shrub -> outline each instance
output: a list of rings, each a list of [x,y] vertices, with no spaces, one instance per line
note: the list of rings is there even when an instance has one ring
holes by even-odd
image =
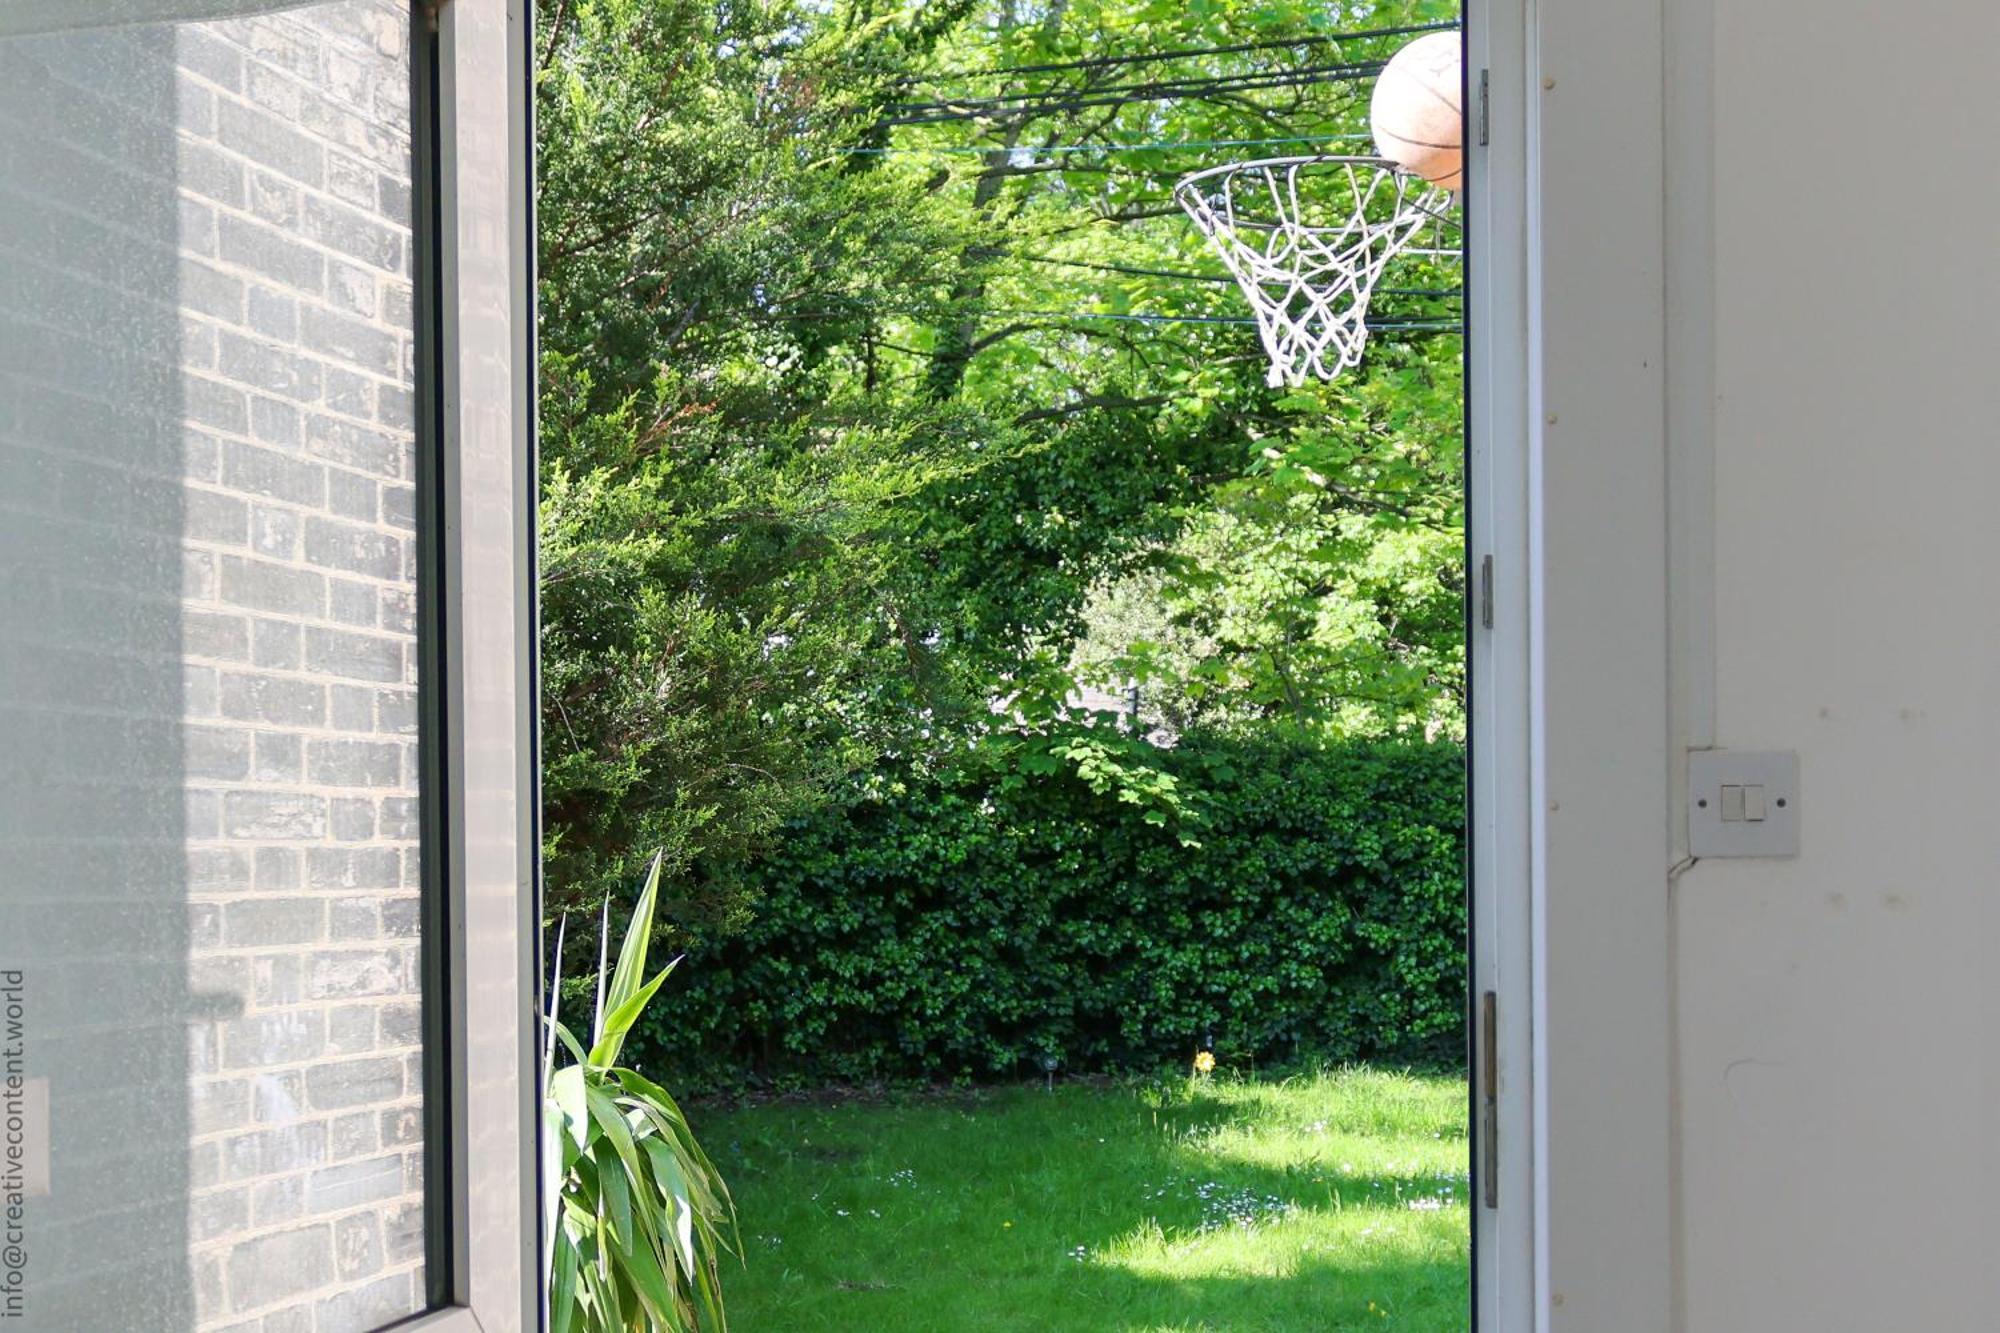
[[[692,988],[671,1013],[671,1032],[646,1033],[647,1053],[707,1082],[756,1075],[791,1081],[1004,1077],[1039,1072],[1051,1057],[1072,1072],[1157,1067],[1213,1044],[1228,1059],[1390,1059],[1421,1063],[1460,1058],[1464,1017],[1463,752],[1453,746],[1403,743],[1295,744],[1193,736],[1171,751],[1134,747],[1171,781],[1188,816],[1165,820],[1124,786],[1092,781],[1074,768],[1037,778],[974,768],[942,777],[882,779],[873,793],[789,826],[778,850],[763,862],[754,922],[742,935],[695,947]]]

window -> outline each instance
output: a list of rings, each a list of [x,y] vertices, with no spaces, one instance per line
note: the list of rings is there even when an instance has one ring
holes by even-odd
[[[0,3],[0,568],[0,1229],[0,1317],[30,1328],[370,1330],[486,1292],[524,1306],[523,1101],[487,1103],[503,1162],[484,1208],[447,1193],[447,1157],[467,1176],[497,1141],[468,1129],[468,1051],[525,1045],[524,1006],[494,1008],[465,1030],[467,976],[489,997],[521,994],[522,952],[502,929],[468,945],[450,905],[480,891],[533,917],[520,847],[454,791],[468,769],[450,750],[485,727],[506,737],[482,751],[522,794],[510,697],[445,674],[446,603],[489,584],[446,581],[445,484],[482,489],[504,521],[523,478],[508,395],[497,405],[503,446],[470,457],[420,375],[463,379],[428,338],[429,152],[425,141],[433,39],[408,0],[336,0],[308,5],[177,0]],[[466,23],[460,97],[518,105],[498,15]],[[481,601],[453,634],[526,643],[511,549],[490,578],[505,616]],[[454,217],[515,216],[516,173],[457,177]],[[452,851],[475,816],[514,870],[482,881]],[[503,309],[527,290],[506,266],[461,277],[453,291]],[[503,344],[500,383],[519,376],[526,349]],[[502,1055],[482,1083],[521,1081]],[[526,650],[486,676],[512,684]],[[512,1229],[508,1261],[481,1239]]]

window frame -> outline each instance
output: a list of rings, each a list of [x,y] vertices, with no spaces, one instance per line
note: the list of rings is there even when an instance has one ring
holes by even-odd
[[[539,1147],[539,1048],[535,1024],[540,978],[533,402],[532,189],[527,0],[416,0],[415,117],[419,307],[419,419],[426,426],[420,506],[424,519],[422,607],[426,858],[426,1203],[428,1312],[394,1326],[423,1333],[521,1333],[542,1328]]]

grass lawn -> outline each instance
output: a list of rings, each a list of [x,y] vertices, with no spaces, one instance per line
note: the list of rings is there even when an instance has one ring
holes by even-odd
[[[741,1214],[747,1265],[724,1273],[732,1326],[746,1333],[984,1333],[988,1331],[1167,1333],[1392,1329],[1461,1333],[1468,1326],[1468,1195],[1465,1086],[1461,1080],[1350,1070],[1279,1081],[1215,1080],[1065,1085],[875,1099],[824,1098],[699,1115],[696,1129],[732,1186]]]

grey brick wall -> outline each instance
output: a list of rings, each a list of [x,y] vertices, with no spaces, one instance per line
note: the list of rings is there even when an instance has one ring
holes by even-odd
[[[21,742],[0,765],[0,856],[8,859],[0,968],[29,964],[38,1025],[31,1057],[52,1080],[57,1170],[52,1196],[38,1203],[30,1267],[46,1327],[338,1333],[378,1328],[423,1308],[415,602],[408,6],[395,0],[341,0],[256,19],[0,42],[0,362],[0,549],[14,575],[0,607],[0,725]]]
[[[240,1014],[192,1029],[191,1098],[208,1112],[195,1128],[190,1212],[198,1328],[332,1332],[373,1328],[422,1308],[417,852],[412,487],[414,483],[407,7],[369,0],[181,31],[178,44],[180,144],[191,169],[180,180],[188,373],[200,392],[184,548],[206,575],[184,603],[201,628],[185,642],[187,666],[216,685],[187,699],[188,790],[219,797],[220,820],[189,832],[188,849],[231,867],[226,884],[189,895],[197,910],[220,909],[221,938],[192,952],[193,968],[246,967],[253,982]]]

